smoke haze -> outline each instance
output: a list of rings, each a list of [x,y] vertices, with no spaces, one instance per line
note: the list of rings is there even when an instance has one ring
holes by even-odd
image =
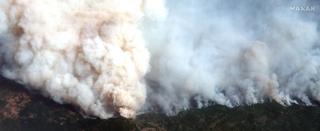
[[[231,107],[273,100],[283,105],[289,105],[293,103],[312,105],[311,100],[320,101],[320,69],[319,16],[315,15],[318,10],[317,6],[313,11],[300,12],[289,6],[296,5],[315,5],[313,1],[285,0],[281,1],[273,0],[265,1],[247,0],[242,2],[235,0],[184,0],[174,1],[152,0],[1,0],[0,5],[0,65],[1,75],[25,85],[28,89],[36,90],[60,103],[68,103],[78,106],[87,113],[102,118],[108,118],[118,115],[126,117],[133,117],[138,113],[153,111],[159,111],[170,115],[192,107],[202,107],[212,103],[225,105]]]
[[[311,105],[310,98],[319,100],[319,89],[318,85],[319,75],[319,55],[318,51],[319,39],[318,20],[304,17],[304,15],[290,10],[290,5],[295,4],[299,5],[308,4],[297,1],[269,1],[265,2],[250,0],[241,2],[233,0],[222,1],[216,0],[200,0],[196,1],[188,0],[182,0],[180,1],[168,2],[168,16],[165,22],[158,22],[156,28],[147,28],[146,35],[150,45],[147,47],[152,51],[151,66],[151,72],[147,75],[147,79],[155,86],[148,89],[148,100],[151,103],[150,108],[154,107],[154,103],[164,111],[170,114],[188,108],[192,105],[192,98],[196,102],[195,106],[201,107],[208,104],[210,101],[232,107],[244,104],[251,104],[263,102],[272,99],[283,105],[289,105],[292,103],[297,103],[297,99],[301,100],[304,104]]]

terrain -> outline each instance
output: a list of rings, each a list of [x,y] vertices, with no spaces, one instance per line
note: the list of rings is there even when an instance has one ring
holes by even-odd
[[[174,116],[167,116],[163,114],[153,113],[148,113],[140,115],[135,119],[128,119],[119,117],[106,120],[102,120],[94,117],[86,116],[76,107],[69,105],[64,105],[58,104],[48,98],[41,96],[37,92],[29,91],[19,84],[1,77],[0,80],[0,131],[54,131],[59,130],[86,131],[115,130],[124,131],[128,130],[133,131],[139,130],[148,131],[174,131],[178,130],[185,131],[200,130],[231,131],[246,131],[250,130],[265,131],[301,130],[316,131],[320,130],[320,108],[316,102],[314,106],[294,105],[286,107],[271,101],[261,104],[242,106],[231,108],[219,105],[214,105],[200,109],[191,109],[181,112]]]

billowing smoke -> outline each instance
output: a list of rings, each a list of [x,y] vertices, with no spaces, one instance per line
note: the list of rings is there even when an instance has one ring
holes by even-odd
[[[8,78],[16,80],[37,90],[41,90],[44,95],[49,96],[54,100],[61,103],[73,103],[81,107],[84,111],[103,118],[108,118],[118,113],[125,117],[133,117],[137,111],[143,105],[146,98],[146,90],[143,78],[149,68],[149,53],[145,47],[142,33],[138,28],[138,23],[143,15],[143,1],[139,0],[28,0],[9,0],[5,1],[1,1],[1,10],[0,14],[1,22],[1,56],[4,63],[1,67],[2,75]]]
[[[317,8],[312,1],[286,0],[263,1],[249,0],[244,1],[230,0],[181,0],[179,1],[167,1],[168,15],[165,21],[157,22],[148,21],[150,27],[146,28],[145,35],[149,42],[148,48],[152,52],[151,65],[151,71],[146,78],[151,86],[148,90],[147,107],[156,110],[160,110],[170,114],[194,106],[201,107],[213,103],[225,105],[232,107],[244,104],[252,104],[272,100],[284,105],[301,102],[308,105],[312,104],[310,99],[320,101],[319,68],[320,64],[318,16],[311,16],[316,14]],[[315,7],[307,11],[295,10],[291,6],[304,7]]]
[[[318,6],[302,12],[296,10],[298,6],[312,6],[312,2],[295,0],[271,0],[266,2],[253,0],[242,1],[232,0],[181,0],[177,1],[151,0],[5,0],[0,2],[0,65],[1,75],[25,85],[30,89],[41,91],[43,95],[47,96],[60,103],[70,103],[80,107],[89,114],[104,118],[109,118],[118,114],[125,117],[134,117],[137,113],[151,111],[159,111],[170,114],[192,107],[202,107],[212,103],[221,104],[231,107],[246,104],[260,103],[269,100],[273,100],[281,104],[286,105],[299,102],[308,105],[312,104],[311,100],[320,101],[320,62],[319,19],[311,12],[317,12]]]

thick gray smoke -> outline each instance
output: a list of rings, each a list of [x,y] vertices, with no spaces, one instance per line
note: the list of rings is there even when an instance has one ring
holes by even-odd
[[[254,0],[241,1],[233,0],[181,0],[177,1],[149,0],[0,0],[0,65],[1,75],[26,85],[31,89],[38,90],[47,96],[60,103],[70,103],[80,107],[89,114],[104,118],[108,118],[118,114],[125,117],[134,117],[137,113],[149,111],[160,111],[170,114],[192,107],[201,107],[213,103],[220,104],[232,107],[244,104],[252,104],[272,100],[284,105],[301,102],[311,106],[311,99],[320,101],[320,60],[319,21],[311,11],[300,13],[289,6],[294,5],[307,5],[312,3],[296,0],[271,0],[266,2]],[[316,6],[313,12],[318,11]]]

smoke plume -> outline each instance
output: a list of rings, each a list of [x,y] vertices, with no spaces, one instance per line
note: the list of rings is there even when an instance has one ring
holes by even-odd
[[[2,74],[6,77],[30,86],[33,89],[39,90],[45,95],[60,103],[72,103],[81,107],[84,111],[103,118],[108,118],[117,113],[125,117],[133,117],[142,104],[143,105],[146,98],[146,90],[143,78],[149,68],[149,53],[144,46],[144,40],[141,32],[137,27],[139,19],[143,16],[142,9],[142,1],[116,0],[11,0],[1,2],[1,56],[4,63],[1,68]]]
[[[181,0],[179,1],[167,1],[168,15],[165,21],[157,22],[147,21],[151,27],[146,28],[145,35],[149,43],[148,47],[152,54],[151,63],[151,71],[146,76],[151,86],[148,90],[147,107],[156,110],[160,109],[169,114],[173,114],[180,110],[194,106],[201,107],[213,103],[225,105],[231,107],[246,104],[260,103],[270,99],[284,105],[301,102],[308,105],[312,104],[310,99],[319,101],[320,92],[319,81],[320,76],[319,63],[319,16],[312,16],[317,12],[300,12],[292,10],[291,6],[315,6],[311,1],[263,1],[248,0],[244,1],[230,0],[221,1],[217,0]]]
[[[318,10],[317,6],[307,11],[296,10],[298,6],[313,6],[316,2],[293,0],[276,0],[264,1],[248,0],[244,1],[230,0],[183,0],[175,1],[153,0],[1,0],[0,5],[0,75],[26,85],[27,89],[36,90],[60,103],[69,103],[79,107],[89,114],[104,118],[108,118],[118,115],[126,117],[133,117],[138,113],[153,111],[158,111],[173,115],[179,111],[193,107],[203,107],[212,103],[225,105],[231,107],[273,100],[283,105],[289,105],[293,103],[312,105],[311,100],[320,101],[320,63],[319,18],[315,15]]]

